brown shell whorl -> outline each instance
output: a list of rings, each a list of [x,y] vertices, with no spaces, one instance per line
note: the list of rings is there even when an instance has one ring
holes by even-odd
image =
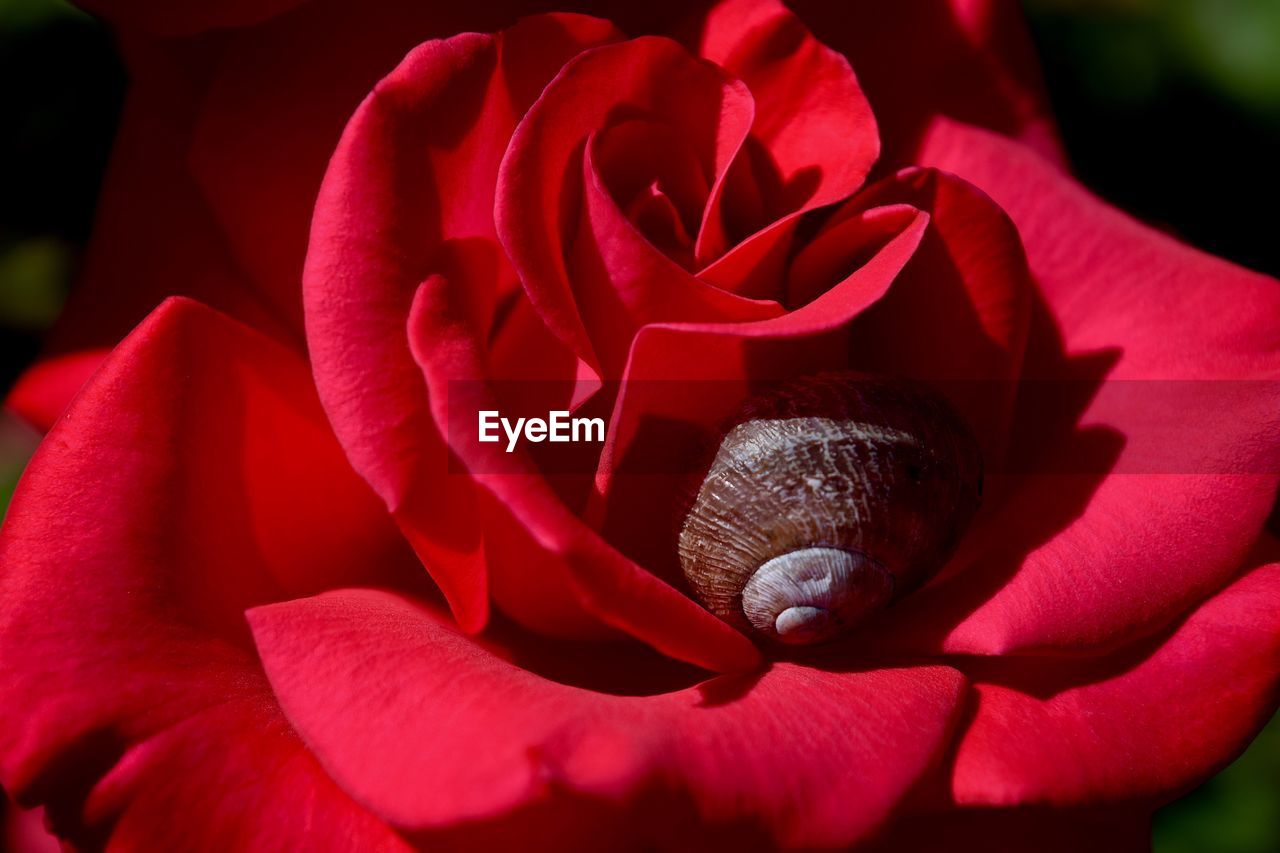
[[[857,623],[936,571],[945,561],[981,502],[982,454],[966,426],[935,393],[911,383],[846,374],[826,374],[797,381],[747,403],[723,439],[678,537],[683,570],[695,594],[711,611],[727,621],[786,643],[803,644],[830,638]]]

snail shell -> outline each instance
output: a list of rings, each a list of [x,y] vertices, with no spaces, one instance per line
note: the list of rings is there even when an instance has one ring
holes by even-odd
[[[828,639],[851,627],[936,571],[945,561],[981,502],[982,455],[971,433],[940,397],[916,384],[845,374],[826,374],[801,380],[748,404],[723,439],[678,537],[680,562],[692,590],[707,608],[724,620],[788,644],[808,644]]]

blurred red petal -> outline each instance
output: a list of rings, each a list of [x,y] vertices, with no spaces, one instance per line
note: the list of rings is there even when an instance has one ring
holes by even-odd
[[[61,843],[49,831],[46,825],[43,808],[24,809],[12,802],[4,792],[0,790],[0,846],[13,853],[56,853],[62,849]]]
[[[66,307],[49,338],[49,352],[53,355],[112,347],[167,297],[177,295],[192,297],[300,347],[300,330],[289,326],[237,266],[227,250],[217,224],[187,168],[186,156],[199,106],[206,93],[206,81],[189,67],[219,54],[216,46],[201,42],[185,48],[199,60],[193,61],[171,45],[134,39],[123,44],[133,82],[125,103],[97,208],[92,235]]]
[[[46,358],[38,361],[24,372],[13,385],[4,401],[4,407],[11,410],[41,432],[47,432],[82,387],[98,368],[106,357],[108,350],[90,349]]]
[[[406,563],[403,545],[374,498],[352,473],[323,420],[305,364],[295,353],[193,302],[169,300],[118,347],[41,445],[13,498],[0,539],[0,592],[6,604],[0,615],[0,777],[24,802],[44,802],[58,832],[93,845],[186,847],[195,839],[210,846],[280,846],[308,834],[342,844],[396,847],[398,839],[336,788],[282,720],[256,660],[243,619],[245,607],[354,582],[391,582]]]

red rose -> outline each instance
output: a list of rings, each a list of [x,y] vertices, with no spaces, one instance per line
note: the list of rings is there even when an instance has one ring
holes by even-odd
[[[117,346],[49,432],[11,506],[2,541],[0,781],[24,803],[44,805],[55,832],[80,844],[124,847],[797,848],[826,847],[1060,849],[1142,843],[1149,812],[1231,759],[1274,710],[1280,678],[1280,564],[1262,526],[1276,493],[1278,418],[1255,394],[1228,395],[1213,416],[1181,428],[1099,385],[1105,380],[1274,380],[1280,372],[1277,283],[1184,247],[1106,207],[1065,175],[1012,19],[1002,5],[921,3],[858,10],[733,0],[684,19],[676,3],[621,4],[609,18],[537,14],[512,24],[513,11],[316,3],[114,5],[137,79],[104,197],[96,245],[60,345],[70,353],[103,343],[142,306],[174,291],[213,301],[168,300]],[[685,458],[759,383],[846,369],[927,381],[952,399],[995,473],[987,506],[944,571],[845,640],[797,655],[754,641],[696,604],[680,579],[671,518],[687,476],[658,476],[644,466]],[[520,414],[566,409],[603,416],[608,436],[556,458],[472,441],[477,403]],[[34,420],[51,420],[90,356],[79,354],[33,372],[9,402]],[[1203,465],[1170,473],[1139,462],[1190,438]],[[1030,390],[1045,379],[1090,392],[1044,405]],[[1034,459],[1037,473],[1009,474],[1004,459]],[[109,293],[119,313],[86,310]]]

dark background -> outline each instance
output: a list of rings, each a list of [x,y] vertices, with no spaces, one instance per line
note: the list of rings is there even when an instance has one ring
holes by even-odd
[[[1280,276],[1280,217],[1276,212],[1280,181],[1280,0],[1024,0],[1065,142],[1079,177],[1098,193],[1132,213],[1207,250],[1264,272]],[[60,0],[0,0],[0,259],[0,391],[36,353],[41,333],[54,322],[88,233],[98,186],[109,152],[125,81],[109,35],[93,20]],[[1280,722],[1273,722],[1247,753],[1211,781],[1156,815],[1155,850],[1159,852],[1271,853],[1280,849]],[[0,508],[4,504],[35,438],[11,423],[0,421]]]

